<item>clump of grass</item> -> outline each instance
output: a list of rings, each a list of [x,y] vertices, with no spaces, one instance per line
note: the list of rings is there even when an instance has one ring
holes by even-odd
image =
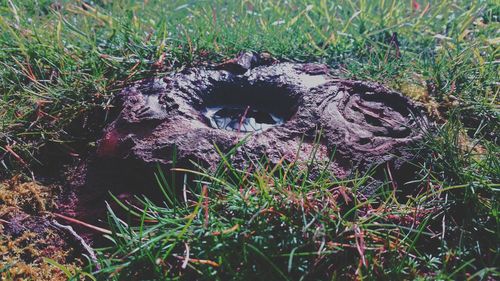
[[[140,199],[141,206],[121,204],[129,213],[128,218],[120,218],[110,209],[109,223],[113,233],[108,237],[113,246],[100,250],[99,270],[94,273],[97,278],[119,280],[123,278],[154,279],[161,280],[167,278],[189,280],[195,279],[224,280],[229,278],[235,280],[261,279],[275,280],[376,279],[406,279],[427,278],[460,279],[475,275],[496,276],[495,262],[498,257],[494,253],[496,243],[490,240],[499,222],[493,218],[484,224],[485,232],[492,231],[489,237],[473,234],[483,252],[459,252],[470,245],[469,241],[462,245],[454,244],[452,237],[457,238],[457,226],[466,232],[471,231],[469,225],[456,222],[461,218],[455,211],[457,206],[469,205],[461,200],[461,193],[467,190],[468,185],[435,185],[435,180],[421,182],[428,190],[403,198],[390,182],[382,185],[377,193],[369,196],[358,192],[371,179],[369,174],[341,181],[325,171],[312,179],[306,165],[299,163],[282,163],[272,164],[264,160],[241,169],[230,164],[230,155],[222,155],[223,162],[214,173],[200,168],[196,170],[174,169],[180,173],[190,173],[199,177],[191,185],[175,192],[161,172],[158,176],[161,189],[165,197],[163,205],[158,205],[145,198]],[[484,204],[496,204],[491,198],[481,197]],[[495,189],[498,185],[484,182],[484,188]]]
[[[498,147],[489,141],[477,142],[471,142],[465,134],[466,130],[461,122],[460,111],[456,111],[425,144],[431,150],[432,156],[426,162],[422,170],[429,181],[430,188],[437,188],[445,191],[440,196],[443,200],[441,210],[438,215],[433,217],[433,224],[437,227],[441,223],[441,239],[439,251],[435,255],[435,259],[441,259],[440,265],[445,268],[439,268],[440,273],[451,268],[469,268],[477,270],[476,278],[484,278],[484,273],[490,271],[498,273],[498,269],[500,242],[499,237],[500,221],[499,212],[500,163],[498,157]],[[470,274],[465,277],[473,279]],[[428,197],[423,197],[425,201]]]

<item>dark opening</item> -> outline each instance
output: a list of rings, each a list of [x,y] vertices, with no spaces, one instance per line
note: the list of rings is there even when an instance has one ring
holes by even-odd
[[[274,86],[255,86],[233,85],[228,85],[216,88],[205,96],[201,111],[208,125],[214,128],[240,132],[259,132],[283,124],[291,118],[295,113],[297,109],[297,102],[293,95],[285,89]]]

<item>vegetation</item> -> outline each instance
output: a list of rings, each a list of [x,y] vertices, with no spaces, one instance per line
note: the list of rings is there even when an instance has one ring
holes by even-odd
[[[339,75],[382,82],[425,104],[438,127],[420,146],[429,151],[417,177],[407,180],[418,186],[412,194],[403,193],[404,186],[394,187],[389,177],[376,194],[364,196],[359,192],[371,175],[354,175],[343,181],[325,172],[310,180],[308,167],[316,162],[312,154],[309,163],[282,163],[272,166],[264,159],[254,165],[251,173],[231,165],[229,152],[215,173],[200,168],[193,171],[177,169],[176,173],[196,175],[197,184],[185,188],[187,196],[178,198],[171,189],[169,173],[157,173],[166,204],[156,204],[143,197],[141,206],[124,205],[130,216],[120,218],[110,209],[109,223],[111,247],[98,250],[98,262],[68,272],[69,276],[102,279],[205,279],[214,280],[259,278],[272,280],[375,279],[450,279],[493,280],[499,278],[500,217],[498,198],[500,184],[498,95],[500,91],[498,62],[499,54],[500,6],[498,1],[349,0],[229,1],[163,1],[103,0],[99,1],[3,0],[0,4],[0,175],[5,178],[22,173],[28,177],[39,162],[36,153],[50,143],[73,155],[92,148],[100,129],[113,107],[113,95],[128,83],[146,76],[167,74],[185,66],[224,61],[242,50],[266,52],[281,60],[325,62]]]

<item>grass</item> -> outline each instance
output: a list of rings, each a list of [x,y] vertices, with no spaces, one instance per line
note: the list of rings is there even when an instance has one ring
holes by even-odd
[[[307,164],[315,163],[314,152],[307,163],[281,163],[273,165],[264,159],[241,169],[235,168],[230,161],[232,152],[228,153],[214,173],[199,167],[195,170],[173,169],[179,173],[191,173],[197,176],[196,184],[184,187],[184,197],[177,194],[160,170],[158,178],[165,197],[164,204],[156,204],[146,198],[139,198],[140,204],[132,205],[122,204],[129,216],[120,218],[109,208],[109,222],[112,232],[108,237],[112,243],[112,247],[100,249],[99,270],[93,264],[84,270],[95,273],[96,278],[106,280],[120,280],[129,278],[161,280],[165,279],[258,280],[327,280],[334,279],[405,280],[410,279],[449,280],[488,276],[492,278],[499,277],[497,248],[498,206],[493,194],[500,185],[489,182],[442,186],[442,181],[431,179],[424,190],[407,197],[400,196],[401,190],[395,189],[389,180],[375,194],[368,196],[358,192],[370,178],[370,174],[340,181],[326,171],[311,179]]]
[[[299,164],[277,166],[272,173],[264,160],[251,175],[223,163],[217,173],[199,170],[200,185],[191,187],[189,201],[174,200],[166,206],[147,201],[136,211],[138,218],[122,221],[110,212],[110,225],[113,229],[114,247],[101,250],[101,270],[83,268],[101,279],[145,275],[187,278],[195,276],[218,280],[233,276],[243,279],[253,276],[276,279],[375,278],[403,279],[498,279],[499,222],[498,187],[500,174],[498,137],[500,125],[498,107],[500,5],[495,1],[391,1],[387,0],[241,1],[95,1],[3,0],[0,6],[0,176],[8,177],[22,172],[29,175],[40,162],[36,153],[48,145],[55,145],[72,154],[85,152],[93,147],[97,136],[113,108],[113,97],[125,84],[146,76],[166,74],[186,66],[222,61],[244,50],[267,52],[281,60],[325,62],[341,76],[382,82],[425,104],[439,128],[421,144],[432,153],[421,166],[418,177],[407,180],[418,183],[422,190],[406,197],[394,195],[389,182],[367,199],[355,192],[369,175],[355,176],[344,182],[327,175],[313,181],[308,180]],[[185,255],[188,248],[193,261],[186,263]]]

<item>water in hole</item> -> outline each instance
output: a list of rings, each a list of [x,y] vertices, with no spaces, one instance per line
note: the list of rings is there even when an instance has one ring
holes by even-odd
[[[248,106],[240,107],[242,106],[215,106],[211,107],[206,107],[202,114],[210,120],[210,125],[214,128],[222,129],[230,131],[245,132],[257,132],[266,130],[270,128],[284,123],[284,118],[272,113],[267,112]]]

